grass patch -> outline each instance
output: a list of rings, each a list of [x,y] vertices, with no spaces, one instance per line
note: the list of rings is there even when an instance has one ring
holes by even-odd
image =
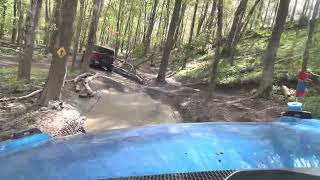
[[[312,96],[308,97],[304,97],[299,100],[304,104],[304,110],[309,111],[311,112],[314,117],[315,118],[316,118],[320,119],[320,96]]]
[[[26,90],[31,89],[36,86],[41,86],[42,84],[45,80],[47,78],[48,70],[44,69],[36,68],[32,68],[31,76],[31,80],[17,80],[17,68],[13,67],[1,67],[0,70],[0,89],[4,90],[15,91],[22,91]]]

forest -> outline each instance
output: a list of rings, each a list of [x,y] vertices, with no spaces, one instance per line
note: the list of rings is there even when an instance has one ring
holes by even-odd
[[[7,115],[8,108],[16,107],[18,102],[26,106],[23,111],[14,117],[20,119],[31,119],[30,114],[41,107],[52,107],[53,102],[68,102],[79,98],[68,94],[80,91],[79,97],[86,98],[96,96],[96,85],[90,86],[97,77],[107,83],[115,83],[121,79],[90,68],[90,60],[97,45],[114,50],[115,65],[114,72],[131,81],[141,83],[146,94],[179,112],[182,119],[199,122],[211,119],[231,121],[260,120],[266,118],[273,118],[285,107],[287,102],[297,100],[303,102],[306,110],[311,111],[316,117],[320,117],[320,20],[320,0],[31,0],[27,1],[17,0],[0,0],[0,89],[1,114]],[[295,89],[299,72],[309,72],[311,76],[307,83],[307,91],[305,96],[296,98]],[[7,126],[0,127],[0,131],[12,131]],[[21,123],[17,129],[25,127]],[[135,85],[128,83],[129,88]]]

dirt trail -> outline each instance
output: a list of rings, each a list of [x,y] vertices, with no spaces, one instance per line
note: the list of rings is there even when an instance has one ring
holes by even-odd
[[[142,91],[143,87],[119,75],[113,73],[108,75],[110,79],[100,79],[94,80],[91,84],[92,88],[96,91],[96,97],[89,99],[81,99],[77,97],[72,98],[72,103],[80,108],[84,114],[88,118],[85,124],[85,130],[88,132],[105,131],[103,130],[126,128],[151,124],[175,123],[180,122],[180,118],[179,113],[169,106],[153,99],[148,95]],[[72,94],[73,97],[76,94]]]
[[[72,86],[66,87],[63,94],[63,100],[72,105],[80,109],[88,119],[85,124],[85,128],[87,132],[103,131],[113,129],[126,128],[151,124],[156,124],[186,122],[230,121],[270,121],[279,117],[285,106],[272,100],[257,99],[246,99],[250,91],[247,87],[242,93],[239,89],[233,90],[225,89],[220,92],[215,93],[214,97],[208,99],[205,90],[197,90],[193,88],[184,87],[180,84],[173,81],[162,87],[153,87],[152,82],[153,76],[148,74],[149,86],[141,86],[119,75],[113,73],[111,74],[106,74],[109,78],[96,79],[91,84],[92,88],[96,91],[96,97],[89,99],[80,99]],[[14,67],[17,66],[17,58],[13,57],[8,57],[2,58],[0,55],[0,66]],[[45,69],[49,69],[49,63],[48,61],[40,63],[34,63],[33,66]],[[247,100],[238,101],[241,98]]]

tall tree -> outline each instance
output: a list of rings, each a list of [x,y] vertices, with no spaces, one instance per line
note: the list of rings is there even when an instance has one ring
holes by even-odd
[[[84,56],[84,61],[82,62],[81,69],[82,72],[85,72],[89,70],[90,59],[92,52],[94,46],[96,41],[96,35],[99,19],[101,13],[101,9],[103,4],[103,0],[94,0],[93,3],[93,11],[92,18],[90,26],[90,30],[88,34],[88,37],[86,49]]]
[[[58,34],[58,28],[57,28],[59,21],[60,15],[60,11],[61,1],[63,0],[55,0],[54,3],[53,18],[50,20],[52,20],[51,25],[53,27],[49,27],[52,29],[51,32],[49,46],[47,51],[48,51],[53,54],[55,53],[54,50],[55,45],[56,37]]]
[[[82,27],[82,33],[81,31],[82,37],[80,43],[79,49],[78,52],[82,52],[83,48],[85,44],[86,39],[88,30],[89,29],[88,27],[90,23],[90,18],[92,15],[93,7],[92,3],[89,3],[89,1],[86,1],[85,10],[84,9],[85,13],[85,20]]]
[[[277,13],[279,9],[279,4],[281,0],[276,0],[276,5],[274,9],[273,19],[272,22],[271,26],[274,26],[276,21],[277,15]]]
[[[269,13],[269,9],[271,4],[271,0],[268,0],[267,6],[264,17],[262,22],[262,26],[263,28],[266,24],[267,18]]]
[[[314,36],[314,32],[316,28],[317,14],[318,16],[319,10],[320,0],[316,0],[316,3],[314,7],[313,12],[312,18],[309,22],[308,39],[307,37],[306,45],[303,56],[302,66],[301,70],[303,71],[307,71],[307,67],[309,59],[309,52],[312,45],[313,38]]]
[[[175,3],[173,12],[170,24],[166,42],[164,49],[160,66],[158,74],[156,81],[158,83],[164,83],[165,81],[168,63],[171,52],[174,45],[174,35],[177,28],[180,11],[181,10],[182,0],[175,0]]]
[[[150,18],[147,32],[144,42],[144,55],[148,54],[150,48],[151,38],[153,31],[154,26],[156,18],[157,7],[159,2],[159,0],[154,0],[154,2],[151,15]]]
[[[241,23],[241,22],[243,19],[247,6],[248,0],[241,0],[234,15],[234,17],[230,31],[228,35],[222,51],[223,56],[229,57],[232,44],[234,40],[236,33],[237,29]]]
[[[180,31],[181,31],[182,21],[185,14],[186,8],[187,8],[187,4],[185,1],[182,6],[181,12],[178,20],[178,23],[176,31],[175,30],[174,41],[175,45],[176,45],[178,38],[181,34]]]
[[[264,62],[264,66],[263,71],[262,78],[259,89],[257,93],[257,96],[269,97],[271,95],[273,83],[274,67],[277,55],[277,52],[280,45],[280,41],[281,37],[284,27],[287,18],[290,1],[291,0],[280,0],[279,8],[278,9],[276,21],[270,38],[268,44],[263,60]]]
[[[2,11],[2,17],[0,25],[0,38],[3,38],[5,30],[6,12],[7,14],[7,0],[3,0],[1,1]]]
[[[12,30],[11,43],[14,43],[16,41],[17,33],[17,18],[18,20],[17,11],[17,5],[18,1],[16,0],[14,0],[13,7],[13,23]]]
[[[220,51],[221,51],[222,42],[222,38],[223,20],[223,9],[224,5],[223,4],[223,0],[218,0],[217,7],[218,11],[217,20],[217,28],[215,40],[216,41],[215,48],[215,53],[212,66],[212,71],[210,77],[210,89],[213,90],[215,89],[217,82],[218,71],[221,55]]]
[[[18,0],[17,4],[18,16],[19,16],[17,30],[18,28],[17,44],[19,46],[22,40],[22,37],[24,32],[23,28],[24,30],[23,26],[24,16],[22,5],[22,0]]]
[[[213,33],[214,20],[215,14],[217,7],[217,0],[213,0],[212,6],[211,9],[210,15],[207,22],[206,29],[207,37],[206,39],[208,43],[210,38]]]
[[[27,16],[26,20],[25,31],[25,43],[23,53],[21,57],[19,62],[18,77],[19,80],[24,79],[30,80],[32,58],[35,45],[36,32],[36,28],[37,28],[40,16],[40,12],[42,4],[42,0],[31,0],[30,3],[30,9]]]
[[[40,100],[40,104],[45,106],[49,104],[47,103],[52,100],[60,100],[61,96],[61,91],[65,80],[67,69],[67,60],[68,56],[60,57],[57,52],[53,53],[53,57],[50,68],[47,82],[41,95]],[[55,40],[54,47],[55,51],[64,46],[66,53],[70,52],[70,48],[73,32],[73,25],[76,13],[77,5],[78,0],[62,0],[60,6],[57,8],[61,9],[61,13],[59,13],[57,28],[58,29],[58,33]]]
[[[295,1],[292,12],[290,19],[291,22],[295,21],[294,20],[297,7],[298,3],[298,0],[295,0]]]
[[[190,46],[193,40],[194,30],[197,14],[198,6],[199,3],[199,0],[196,0],[196,2],[194,6],[194,12],[192,17],[192,21],[191,24],[189,38],[188,43]]]
[[[314,6],[314,0],[312,0],[307,11],[308,11],[308,16],[307,14],[308,19],[310,19],[313,11],[314,9],[313,10]]]
[[[309,0],[305,0],[305,1],[301,15],[300,14],[299,25],[301,26],[305,24],[306,18],[307,9],[308,9]]]
[[[117,32],[116,39],[115,54],[116,58],[118,55],[118,54],[120,43],[121,27],[122,13],[123,15],[122,11],[124,2],[124,0],[120,0],[118,8],[117,17],[116,32]]]
[[[136,46],[138,39],[140,29],[141,23],[142,13],[142,9],[139,10],[139,15],[137,24],[135,29],[135,33],[133,43],[133,47],[137,47]]]
[[[72,63],[71,70],[74,71],[76,62],[76,58],[78,53],[78,49],[79,45],[80,37],[82,29],[83,22],[84,18],[84,10],[85,0],[80,0],[80,4],[79,17],[78,17],[76,33],[74,40],[73,48]]]
[[[235,52],[236,52],[236,48],[239,42],[242,35],[243,34],[245,33],[249,22],[252,17],[255,10],[257,6],[262,0],[255,0],[255,2],[253,6],[251,8],[247,16],[244,21],[240,21],[237,28],[234,36],[235,36],[233,41],[231,45],[229,53],[230,63],[233,64]]]
[[[51,19],[52,14],[51,13],[51,0],[45,0],[45,32],[46,36],[44,36],[44,43],[46,47],[46,51],[44,52],[48,53],[50,40],[52,24],[53,23]]]
[[[201,32],[202,26],[204,22],[205,21],[209,6],[209,2],[206,2],[204,6],[204,8],[200,18],[199,19],[198,28],[197,26],[197,31],[196,35],[199,36]]]
[[[199,0],[196,0],[196,2],[194,6],[194,10],[192,18],[192,20],[191,24],[189,37],[187,47],[186,49],[187,53],[186,51],[186,56],[183,61],[182,68],[183,69],[185,69],[187,64],[187,62],[189,58],[192,54],[193,49],[192,44],[194,32],[195,22],[196,22],[197,12],[198,8]]]

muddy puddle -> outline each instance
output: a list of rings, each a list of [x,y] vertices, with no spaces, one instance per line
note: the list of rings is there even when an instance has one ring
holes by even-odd
[[[88,118],[85,124],[85,130],[88,132],[95,132],[113,129],[119,129],[155,124],[178,123],[180,118],[178,112],[174,111],[171,107],[153,99],[141,90],[142,87],[120,76],[114,74],[108,79],[98,79],[93,81],[91,85],[96,91],[96,97],[89,99],[84,99],[76,98],[76,103],[83,113]]]

